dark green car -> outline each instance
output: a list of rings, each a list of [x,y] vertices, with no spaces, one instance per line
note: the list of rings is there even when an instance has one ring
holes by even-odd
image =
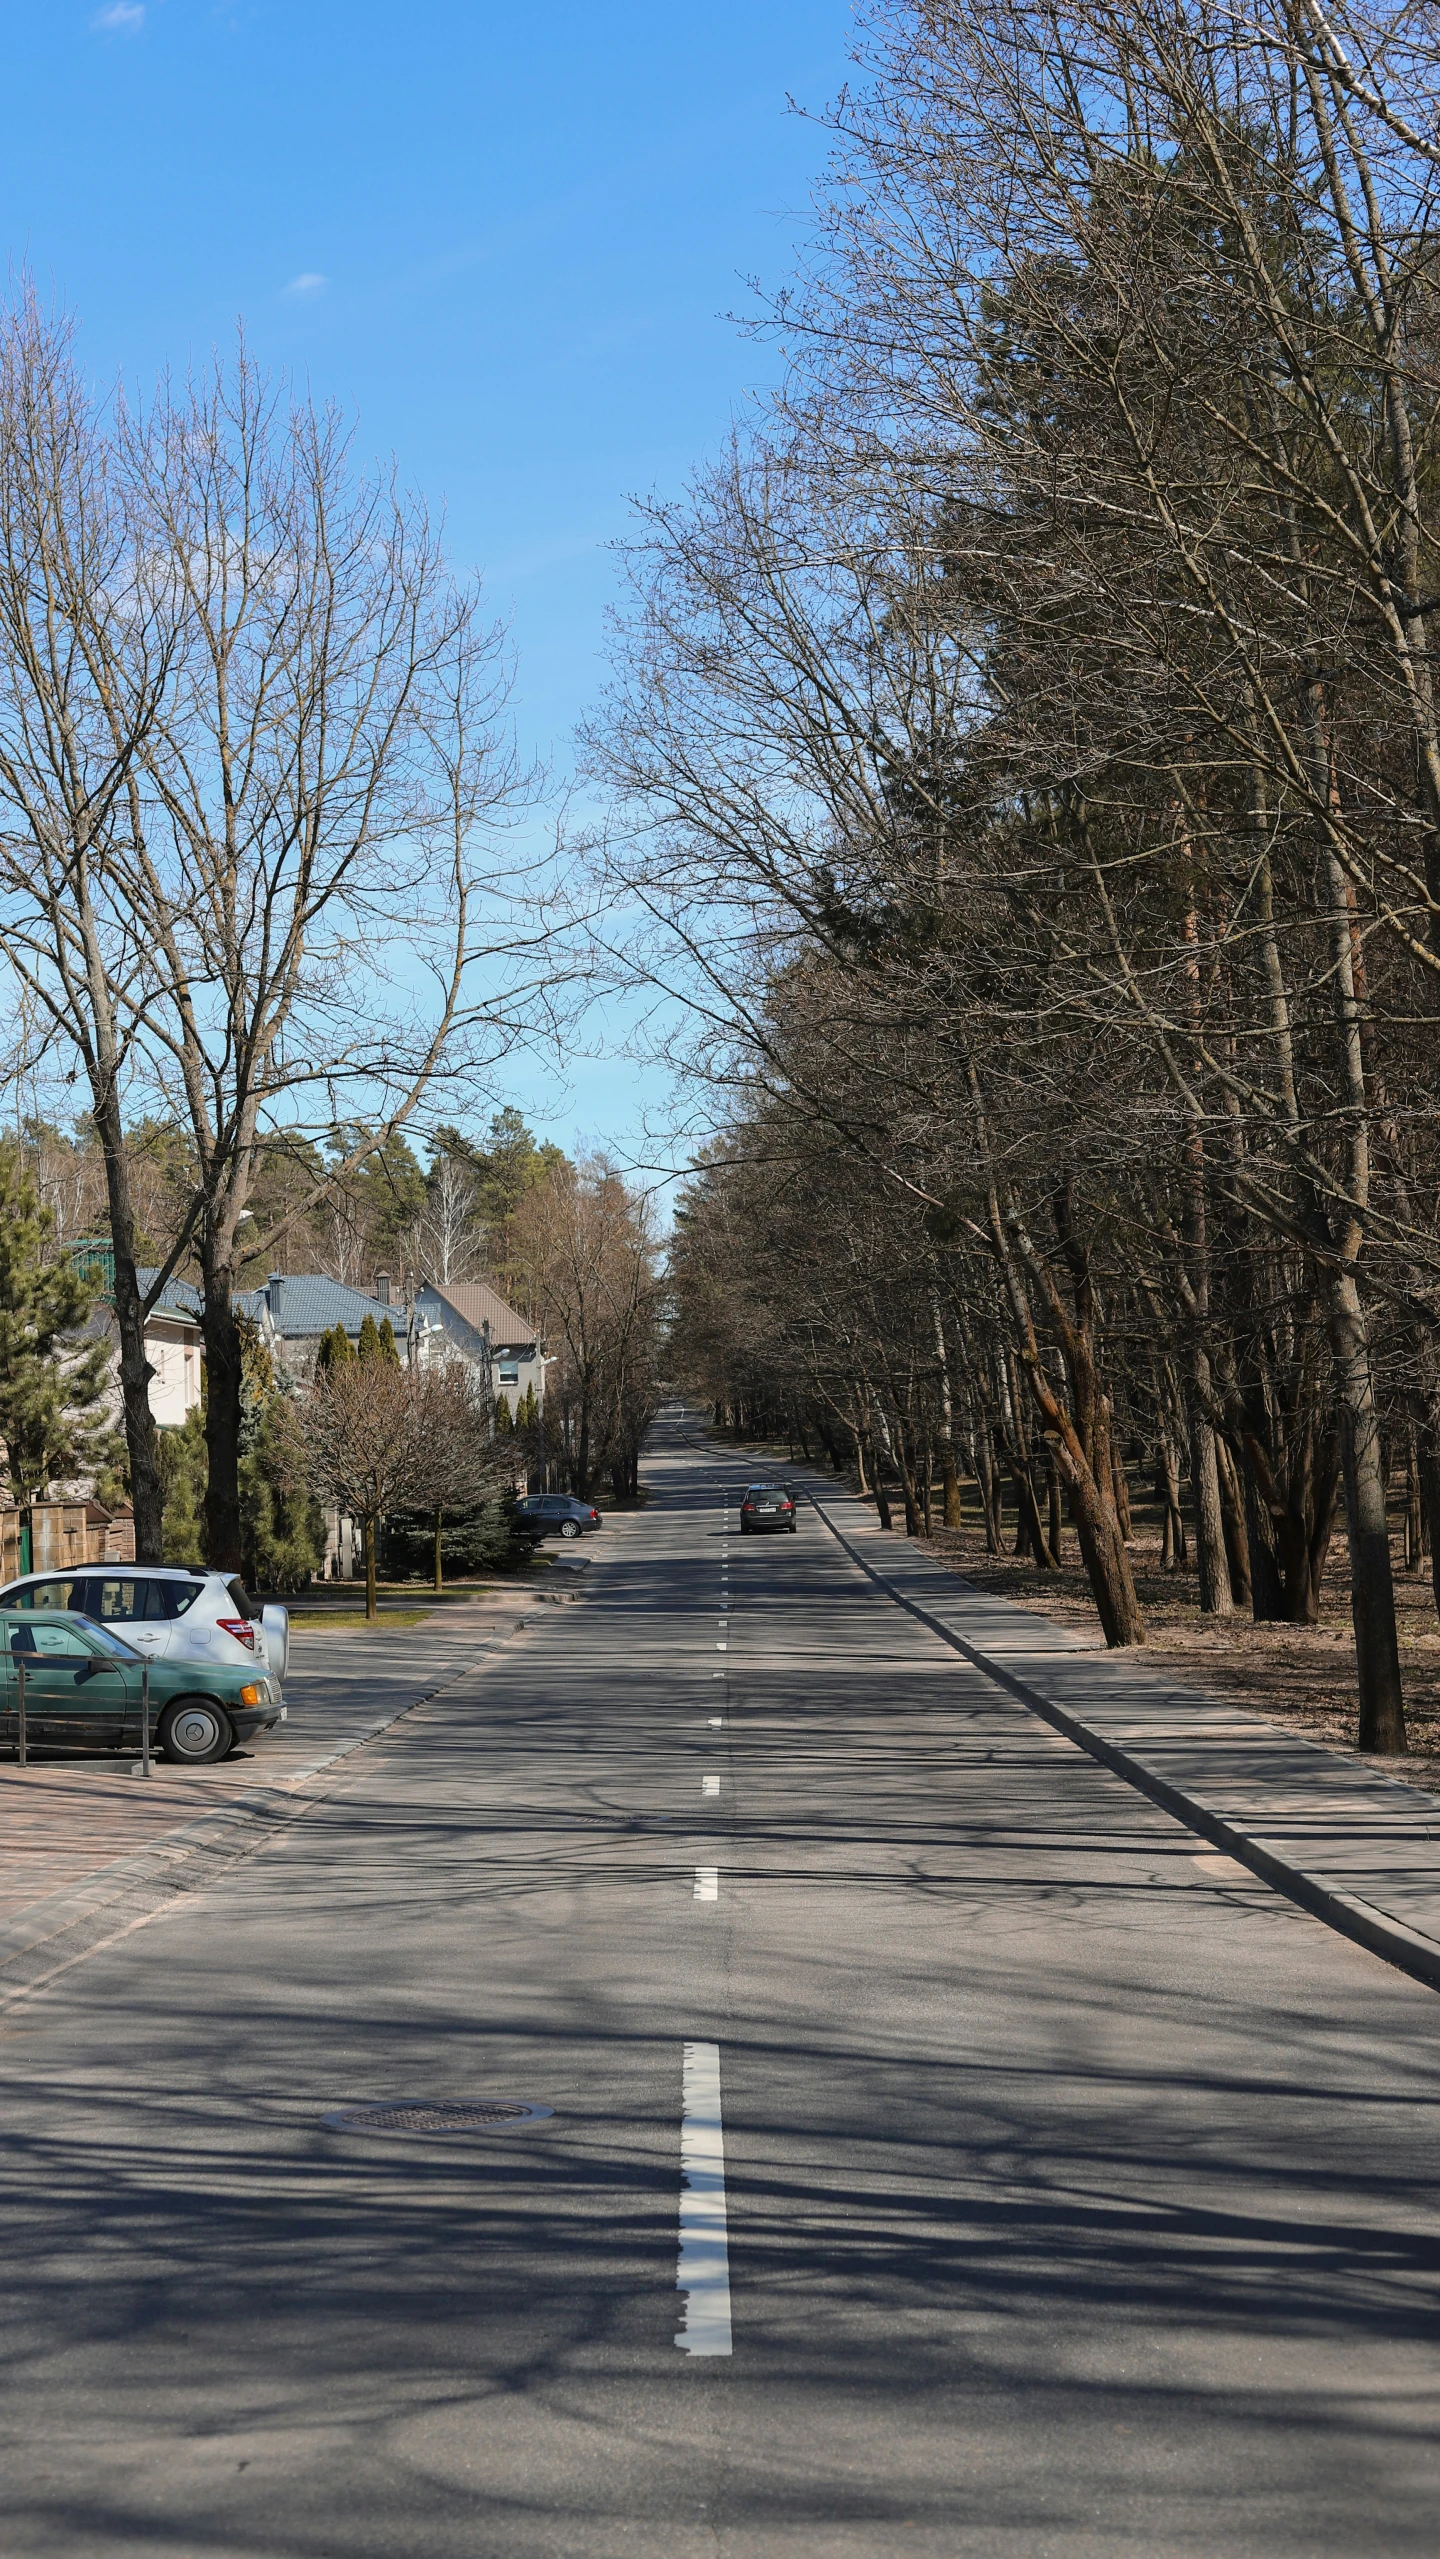
[[[75,1612],[0,1611],[0,1746],[18,1750],[19,1665],[24,1662],[27,1747],[135,1752],[141,1744],[142,1672],[148,1668],[151,1736],[167,1760],[192,1766],[222,1759],[240,1742],[284,1719],[280,1686],[259,1667],[145,1659],[112,1628]]]

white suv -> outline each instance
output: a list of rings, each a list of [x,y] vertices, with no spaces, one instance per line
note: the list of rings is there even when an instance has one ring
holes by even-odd
[[[151,1659],[207,1661],[228,1665],[261,1662],[277,1683],[283,1680],[288,1648],[289,1612],[275,1603],[257,1611],[239,1579],[201,1568],[117,1564],[29,1575],[0,1589],[0,1609],[74,1610],[116,1628],[132,1646]]]

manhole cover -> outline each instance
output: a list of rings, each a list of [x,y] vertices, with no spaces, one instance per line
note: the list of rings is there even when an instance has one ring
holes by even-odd
[[[547,2106],[516,2101],[493,2100],[450,2103],[411,2103],[349,2107],[329,2114],[324,2120],[330,2128],[371,2132],[424,2132],[437,2133],[504,2129],[552,2116],[553,2110]]]

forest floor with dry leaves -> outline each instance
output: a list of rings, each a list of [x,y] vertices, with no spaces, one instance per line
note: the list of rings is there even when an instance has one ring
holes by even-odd
[[[1347,1542],[1342,1528],[1332,1541],[1316,1628],[1254,1623],[1242,1609],[1225,1621],[1201,1615],[1194,1568],[1170,1573],[1162,1569],[1159,1531],[1137,1517],[1130,1559],[1148,1630],[1147,1658],[1155,1664],[1313,1740],[1354,1755],[1356,1693]],[[938,1530],[928,1542],[932,1552],[976,1587],[1005,1597],[1085,1635],[1098,1636],[1096,1612],[1071,1528],[1065,1527],[1062,1569],[1041,1574],[1028,1562],[987,1555],[972,1490],[968,1524],[958,1532]],[[1440,1790],[1440,1629],[1427,1560],[1423,1576],[1396,1569],[1395,1581],[1410,1749],[1404,1774],[1415,1783]]]

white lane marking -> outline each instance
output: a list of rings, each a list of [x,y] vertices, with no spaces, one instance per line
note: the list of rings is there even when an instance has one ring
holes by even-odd
[[[694,1886],[693,1897],[696,1901],[718,1902],[718,1869],[714,1867],[697,1867],[694,1871]]]
[[[702,1778],[702,1796],[718,1796],[720,1789],[720,1780],[718,1775],[707,1775]]]
[[[1192,1854],[1191,1862],[1202,1872],[1208,1875],[1249,1882],[1257,1880],[1248,1868],[1239,1861],[1223,1853]]]
[[[716,1644],[715,1649],[724,1652],[728,1651],[728,1643],[723,1641]]]
[[[721,1716],[712,1716],[708,1718],[709,1725],[713,1728],[717,1728],[723,1726],[724,1718]]]
[[[728,1618],[724,1617],[719,1617],[716,1622],[718,1627],[725,1628],[728,1626]]]
[[[730,2356],[732,2340],[719,2049],[714,2043],[686,2042],[683,2047],[681,2150],[681,2188],[676,2289],[686,2297],[682,2328],[675,2334],[675,2347],[688,2354]]]

